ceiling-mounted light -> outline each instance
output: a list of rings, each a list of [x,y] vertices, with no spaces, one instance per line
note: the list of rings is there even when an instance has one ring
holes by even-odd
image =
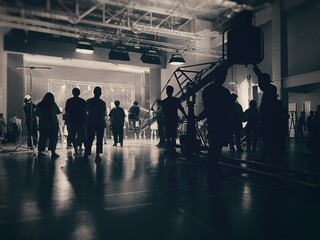
[[[79,41],[76,48],[76,52],[81,53],[88,54],[92,54],[94,52],[93,45],[92,47],[91,43],[83,41]]]
[[[126,61],[130,61],[130,58],[128,52],[122,50],[112,49],[112,51],[111,49],[109,53],[108,57],[109,55],[109,60],[117,60]]]
[[[143,53],[141,57],[140,58],[143,63],[152,64],[161,65],[160,57],[159,56],[156,52],[157,51],[150,51],[146,53]]]
[[[169,64],[172,65],[181,65],[185,64],[185,60],[184,59],[179,52],[175,52],[173,53],[172,54],[172,55],[169,61]]]

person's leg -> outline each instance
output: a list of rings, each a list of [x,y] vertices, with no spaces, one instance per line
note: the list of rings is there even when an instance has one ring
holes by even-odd
[[[88,126],[87,131],[87,138],[85,142],[85,156],[91,155],[91,151],[93,142],[95,135],[95,128],[92,126]]]
[[[34,120],[32,126],[32,134],[33,140],[32,138],[33,142],[33,146],[37,146],[38,144],[38,131],[37,122],[38,121]]]
[[[26,122],[27,132],[27,146],[28,148],[33,147],[32,135],[31,122]]]
[[[123,126],[119,126],[118,133],[120,145],[123,146],[123,137],[124,131]]]
[[[118,135],[117,126],[113,126],[112,130],[114,143],[113,146],[116,146],[118,142]]]
[[[59,126],[57,125],[58,126],[53,126],[53,127],[49,129],[49,150],[51,150],[51,156],[52,158],[56,158],[60,156],[57,154],[56,153],[56,148],[58,140],[58,138]]]
[[[69,123],[68,126],[68,131],[67,146],[71,146],[71,143],[76,150],[77,142],[76,144],[76,139],[77,127],[75,123]]]
[[[39,130],[40,134],[38,148],[39,153],[44,152],[46,148],[46,145],[48,137],[48,133],[47,129],[43,128],[40,128]]]
[[[96,129],[97,136],[96,143],[96,153],[97,155],[103,152],[103,135],[104,127],[99,127],[97,128]]]

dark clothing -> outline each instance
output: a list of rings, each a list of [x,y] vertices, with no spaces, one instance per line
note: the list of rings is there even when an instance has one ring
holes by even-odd
[[[238,102],[234,102],[233,105],[231,125],[230,145],[230,149],[234,149],[234,148],[235,143],[238,151],[242,150],[241,143],[241,133],[242,129],[243,111],[242,107]]]
[[[105,124],[106,107],[106,103],[102,100],[99,98],[95,98],[95,97],[87,100],[86,106],[87,116],[87,123],[88,127],[91,126],[98,126],[103,128]]]
[[[300,115],[299,120],[298,118],[297,128],[297,132],[296,137],[302,139],[303,137],[303,131],[304,133],[303,129],[306,124],[305,121],[305,115]]]
[[[123,144],[123,131],[125,114],[124,110],[120,107],[116,107],[112,109],[111,110],[109,114],[114,140],[114,144],[121,143],[119,144]]]
[[[163,146],[165,143],[165,133],[164,118],[162,110],[162,107],[158,107],[157,111],[155,112],[157,121],[158,128],[159,142],[159,146]]]
[[[130,128],[134,130],[136,130],[137,129],[136,122],[140,120],[140,107],[137,105],[132,105],[128,111],[129,115],[128,117],[129,119]]]
[[[28,135],[27,142],[27,146],[30,147],[37,146],[38,142],[37,120],[35,115],[36,105],[30,102],[28,102],[23,106],[26,118],[26,123]]]
[[[59,124],[58,121],[57,114],[61,113],[58,107],[55,102],[52,106],[48,106],[44,104],[39,103],[37,106],[35,113],[39,118],[39,129],[40,135],[38,148],[39,152],[45,151],[46,146],[48,139],[49,141],[49,149],[53,152],[55,152],[58,139]]]
[[[233,108],[231,96],[230,91],[218,83],[214,82],[205,88],[202,95],[204,110],[199,114],[198,118],[199,120],[207,118],[208,130],[208,135],[209,147],[208,158],[216,162],[218,161],[223,147],[228,145],[230,133],[230,124]]]
[[[263,93],[261,100],[259,112],[260,124],[260,134],[262,139],[263,145],[263,152],[268,154],[275,153],[275,149],[277,148],[277,144],[275,140],[279,138],[279,130],[281,123],[281,117],[278,116],[279,111],[276,111],[279,109],[277,101],[277,89],[269,80],[264,77],[262,72],[256,66],[253,68],[258,78],[258,84],[260,89]]]
[[[103,137],[105,124],[106,104],[104,101],[97,97],[95,97],[87,100],[86,108],[87,112],[87,139],[85,149],[86,147],[85,154],[87,155],[91,154],[91,150],[93,142],[95,136],[95,134],[97,138],[96,141],[96,154],[102,153],[103,151]]]
[[[256,108],[249,108],[244,112],[245,120],[247,123],[245,128],[247,144],[247,150],[251,150],[255,151],[257,146],[258,134],[259,130],[258,129],[258,109]]]
[[[132,105],[129,109],[128,111],[129,115],[129,120],[135,120],[135,121],[139,120],[140,108],[138,105]]]
[[[67,135],[67,147],[72,147],[72,141],[71,139],[72,135],[71,131],[70,126],[69,118],[67,113],[63,114],[63,116],[64,125],[67,129],[68,134]],[[63,136],[63,133],[62,134]]]
[[[86,101],[83,99],[79,97],[71,97],[73,98],[69,98],[66,102],[65,112],[67,113],[69,123],[80,123],[78,122],[84,123],[85,121],[85,117]]]
[[[67,116],[67,121],[66,121],[68,132],[68,137],[74,148],[77,149],[77,147],[81,145],[82,142],[85,142],[85,127],[86,101],[83,99],[79,97],[72,97],[67,100],[65,109]]]
[[[177,130],[178,124],[180,119],[178,115],[178,109],[182,112],[184,112],[184,110],[179,99],[175,97],[169,96],[167,98],[162,101],[162,110],[164,122],[165,132],[167,143],[174,147],[175,143],[175,139],[177,138]]]

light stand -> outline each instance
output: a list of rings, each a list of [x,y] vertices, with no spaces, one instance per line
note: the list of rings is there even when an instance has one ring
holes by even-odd
[[[32,99],[32,89],[33,91],[32,84],[32,70],[49,70],[52,68],[48,67],[41,67],[29,66],[31,67],[25,66],[17,66],[16,69],[25,69],[29,70],[29,79],[30,83],[29,88],[29,94],[31,98],[29,99]],[[27,147],[27,149],[29,148],[33,150],[33,155],[35,155],[34,146],[33,126],[33,121],[34,111],[33,107],[32,102],[30,102],[31,106],[30,107],[30,118],[31,116],[30,129],[31,133],[30,140],[31,146],[29,147]],[[25,140],[24,140],[18,145],[16,147],[11,153],[12,154],[18,150],[20,148],[26,148],[21,145],[24,144],[27,140],[28,142],[29,135],[29,133],[27,137]]]

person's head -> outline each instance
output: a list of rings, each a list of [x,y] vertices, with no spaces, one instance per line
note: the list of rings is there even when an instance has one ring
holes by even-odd
[[[114,103],[116,107],[119,107],[120,105],[120,101],[119,100],[115,100]]]
[[[221,85],[225,82],[227,74],[227,68],[224,64],[220,64],[222,65],[217,66],[213,71],[214,82],[218,84],[222,84]]]
[[[72,91],[73,96],[78,97],[80,94],[80,89],[78,88],[73,88]]]
[[[95,97],[100,97],[102,93],[101,87],[97,86],[95,87],[93,92]]]
[[[310,112],[310,116],[314,116],[314,111],[311,110]]]
[[[251,100],[249,103],[249,107],[252,108],[257,108],[257,102],[255,100]]]
[[[3,113],[0,113],[0,118],[3,118]]]
[[[54,103],[55,102],[54,97],[54,96],[51,92],[47,92],[44,96],[41,102],[47,105],[50,105]]]
[[[135,106],[139,105],[138,101],[134,101],[133,104],[133,105],[137,105]]]
[[[305,116],[305,112],[303,111],[301,111],[301,115],[304,116]]]
[[[272,82],[270,75],[267,73],[262,73],[261,80],[258,82],[259,86],[263,87],[271,84]]]
[[[172,96],[174,91],[174,90],[173,86],[169,85],[166,87],[166,92],[168,96]]]

